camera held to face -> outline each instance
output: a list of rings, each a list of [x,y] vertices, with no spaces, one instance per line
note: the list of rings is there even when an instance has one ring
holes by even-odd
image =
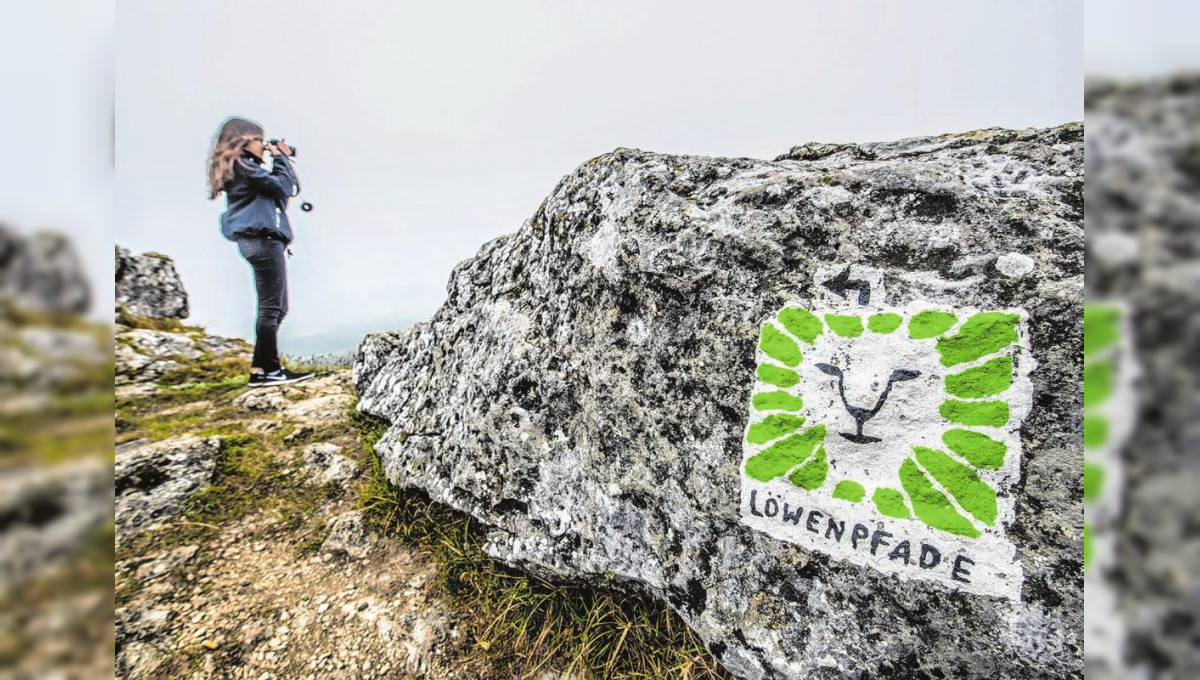
[[[313,207],[312,203],[307,201],[302,201],[300,205],[302,211],[307,212],[311,211]],[[281,140],[275,139],[270,139],[265,143],[274,149],[278,149],[277,143]],[[295,157],[297,154],[297,150],[295,146],[289,146],[290,154],[287,154],[291,157]]]
[[[278,148],[276,145],[279,143],[280,139],[269,139],[266,143],[274,148]],[[291,153],[287,155],[294,158],[297,154],[297,147],[290,145],[289,146]]]

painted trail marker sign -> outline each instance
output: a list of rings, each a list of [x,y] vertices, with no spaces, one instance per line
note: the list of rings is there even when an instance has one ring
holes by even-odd
[[[1121,300],[1086,303],[1084,311],[1084,385],[1085,611],[1085,656],[1090,663],[1102,663],[1122,678],[1135,675],[1124,661],[1126,633],[1119,603],[1119,592],[1109,580],[1118,563],[1116,555],[1116,521],[1121,511],[1121,498],[1125,480],[1122,452],[1136,425],[1137,402],[1135,383],[1142,368],[1136,363],[1129,305]]]
[[[743,442],[741,517],[743,523],[781,540],[906,579],[928,580],[975,594],[1018,599],[1024,575],[1006,530],[1013,520],[1014,504],[1010,489],[1018,481],[1021,456],[1020,428],[1032,405],[1031,358],[1026,310],[960,308],[945,304],[913,301],[898,307],[881,306],[882,292],[863,293],[864,287],[880,284],[878,273],[864,268],[854,279],[845,268],[813,303],[787,303],[761,325],[748,423]]]

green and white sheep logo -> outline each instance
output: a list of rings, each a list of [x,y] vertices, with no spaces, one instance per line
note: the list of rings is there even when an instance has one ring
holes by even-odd
[[[757,365],[744,444],[744,478],[792,490],[832,508],[844,504],[860,506],[853,515],[915,521],[943,533],[968,539],[1004,531],[997,524],[1013,511],[1007,489],[1017,480],[1020,451],[1019,426],[1031,406],[1026,312],[1019,310],[967,310],[914,302],[903,308],[864,310],[822,310],[803,305],[787,305],[761,326],[757,350]]]

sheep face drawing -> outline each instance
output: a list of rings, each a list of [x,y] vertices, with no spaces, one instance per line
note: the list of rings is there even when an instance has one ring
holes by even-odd
[[[757,365],[744,444],[743,478],[801,492],[790,497],[865,506],[872,515],[921,523],[938,532],[971,539],[996,530],[998,522],[1012,507],[1006,491],[1016,478],[1020,453],[1019,426],[1028,410],[1027,374],[1029,369],[1024,311],[963,310],[914,302],[903,309],[834,311],[789,304],[762,325],[757,346]]]

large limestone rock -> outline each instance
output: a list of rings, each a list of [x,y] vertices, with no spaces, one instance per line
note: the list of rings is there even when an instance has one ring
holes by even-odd
[[[25,237],[0,224],[0,298],[23,310],[50,313],[82,314],[88,310],[91,298],[89,286],[81,264],[71,244],[65,236],[56,233],[44,232]]]
[[[1083,285],[1082,124],[1044,130],[992,130],[880,144],[800,146],[774,161],[675,156],[623,149],[592,159],[565,178],[519,232],[493,240],[452,271],[446,304],[430,319],[403,332],[370,335],[357,350],[354,375],[362,409],[393,423],[376,447],[391,482],[420,489],[493,527],[486,548],[493,556],[552,576],[648,591],[678,611],[725,667],[743,678],[1076,678],[1082,669],[1082,440],[1080,359]]]
[[[114,375],[119,394],[126,386],[152,383],[171,371],[183,368],[186,364],[203,359],[207,353],[215,358],[247,356],[252,352],[252,347],[244,340],[210,335],[194,330],[182,333],[136,328],[132,329],[118,325],[114,340]]]
[[[216,458],[221,446],[221,437],[200,438],[188,435],[119,451],[116,455],[114,475],[115,479],[115,510],[116,538],[118,542],[162,525],[179,512],[184,501],[199,491],[209,482],[216,468]]]
[[[168,318],[179,319],[187,318],[189,312],[188,297],[172,259],[157,253],[147,253],[140,256],[133,255],[128,249],[116,246],[115,271],[115,304],[138,316],[162,319]]]
[[[1090,479],[1087,513],[1093,541],[1087,574],[1087,678],[1200,677],[1200,623],[1195,615],[1200,604],[1200,493],[1200,467],[1196,464],[1200,443],[1200,364],[1196,350],[1200,332],[1200,93],[1200,73],[1138,82],[1094,81],[1086,88],[1088,194],[1087,198],[1089,339],[1111,328],[1111,345],[1087,354],[1088,392],[1104,397],[1088,399],[1086,416],[1104,424],[1109,437],[1088,444]],[[1115,367],[1108,390],[1093,368]]]
[[[43,571],[65,562],[77,552],[79,544],[111,518],[113,484],[110,467],[97,460],[84,458],[53,467],[44,468],[31,466],[7,471],[0,479],[0,514],[5,520],[0,536],[0,591],[4,592],[23,584]]]

